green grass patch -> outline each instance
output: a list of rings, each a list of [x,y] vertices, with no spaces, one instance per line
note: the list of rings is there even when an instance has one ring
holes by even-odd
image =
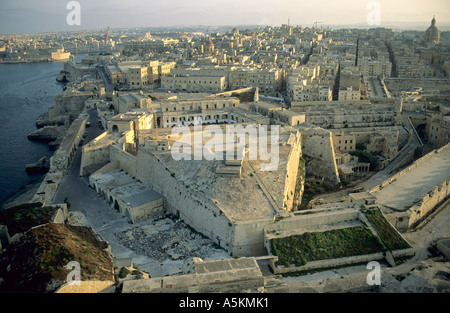
[[[379,209],[370,209],[362,211],[366,216],[377,232],[381,238],[385,245],[390,251],[409,248],[410,246],[403,238],[391,225],[384,217]]]
[[[307,262],[327,259],[331,259],[375,253],[383,251],[383,246],[379,239],[372,234],[366,227],[362,226],[352,227],[321,232],[306,233],[282,238],[274,238],[271,242],[271,247],[272,253],[278,257],[278,265],[283,265],[288,266],[292,264],[299,266],[305,265]]]

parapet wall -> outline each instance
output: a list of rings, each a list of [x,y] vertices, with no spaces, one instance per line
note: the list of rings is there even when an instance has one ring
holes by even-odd
[[[270,253],[270,240],[279,233],[298,233],[309,227],[333,224],[347,221],[358,220],[359,218],[359,211],[354,209],[345,209],[343,210],[337,210],[327,211],[317,210],[319,211],[310,210],[309,214],[303,214],[283,219],[279,221],[268,224],[264,228],[264,245],[266,250]]]
[[[381,260],[385,258],[384,252],[379,252],[377,253],[345,257],[337,259],[332,259],[312,261],[302,266],[296,266],[292,264],[288,267],[280,265],[275,265],[277,258],[271,259],[269,261],[270,266],[273,270],[275,274],[281,274],[294,272],[314,270],[320,269],[333,268],[341,266],[362,263],[367,263],[373,261],[377,261]]]
[[[426,194],[421,200],[421,201],[415,204],[408,210],[409,216],[409,222],[408,227],[412,227],[422,220],[440,204],[450,196],[450,178],[449,178],[438,186],[434,187],[432,191]]]
[[[67,172],[74,157],[80,141],[84,132],[87,118],[85,114],[80,114],[79,118],[74,121],[65,136],[62,142],[57,150],[50,160],[50,168],[44,179],[40,185],[36,193],[31,201],[34,202],[40,202],[46,205],[51,203],[58,189],[60,183],[64,176]]]

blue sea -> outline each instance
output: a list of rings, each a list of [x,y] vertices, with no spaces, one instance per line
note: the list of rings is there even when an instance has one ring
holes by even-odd
[[[36,129],[35,123],[38,117],[52,107],[56,96],[62,92],[64,86],[56,81],[56,77],[63,67],[63,63],[30,63],[28,64],[0,64],[0,203],[20,190],[24,186],[42,177],[41,175],[28,175],[25,169],[26,164],[35,162],[44,156],[50,157],[53,153],[45,143],[39,143],[27,140],[27,135]]]

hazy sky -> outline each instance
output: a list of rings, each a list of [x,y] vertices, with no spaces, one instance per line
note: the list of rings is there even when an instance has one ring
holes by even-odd
[[[81,11],[81,26],[69,26],[65,20],[70,11],[66,9],[69,0],[0,0],[0,33],[46,32],[50,31],[104,28],[108,26],[112,28],[123,27],[190,25],[241,25],[250,24],[273,25],[277,26],[287,23],[289,17],[291,25],[310,25],[316,21],[323,22],[320,25],[365,23],[370,12],[367,5],[374,0],[317,0],[313,1],[295,0],[114,0],[79,0]],[[394,21],[403,22],[422,22],[428,25],[432,17],[436,14],[437,23],[450,23],[450,0],[378,0],[380,11],[381,26],[385,23]]]

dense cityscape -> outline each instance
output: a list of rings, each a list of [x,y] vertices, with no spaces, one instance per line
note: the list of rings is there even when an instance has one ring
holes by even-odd
[[[252,25],[111,28],[24,34],[0,34],[0,69],[18,73],[28,70],[24,67],[57,65],[42,75],[52,82],[41,82],[35,96],[23,93],[22,100],[31,106],[48,101],[26,136],[28,143],[47,150],[17,170],[30,175],[10,191],[4,190],[0,215],[0,291],[23,293],[257,293],[448,293],[450,289],[450,235],[449,230],[450,154],[450,31],[440,31],[437,17],[429,15],[429,28],[402,30],[380,26],[349,28],[331,27],[320,21],[304,26],[287,23],[278,26]],[[47,85],[59,90],[53,100],[46,101]],[[14,76],[0,72],[6,82]],[[19,85],[33,83],[18,77]]]

